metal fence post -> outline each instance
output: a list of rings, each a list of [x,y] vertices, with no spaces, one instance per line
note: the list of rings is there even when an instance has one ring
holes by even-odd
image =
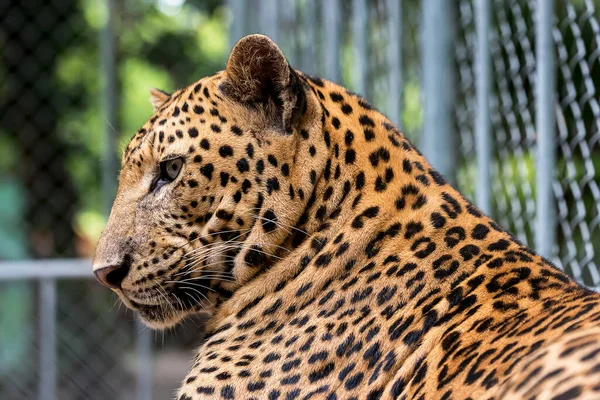
[[[402,111],[403,107],[402,102],[403,85],[402,76],[402,49],[403,39],[402,32],[403,28],[402,11],[402,0],[387,0],[387,6],[388,14],[387,19],[388,43],[387,50],[389,83],[388,94],[388,113],[390,120],[401,129],[402,119]]]
[[[260,0],[243,0],[245,4],[245,30],[244,34],[251,34],[260,32],[260,23],[261,4]]]
[[[329,0],[322,3],[323,10],[322,15],[322,22],[324,30],[324,47],[323,51],[325,78],[336,83],[340,83],[341,74],[340,59],[340,46],[341,8],[339,0]]]
[[[456,140],[453,127],[454,101],[454,31],[453,2],[446,0],[422,0],[423,26],[422,30],[423,44],[423,56],[422,63],[423,67],[424,127],[421,146],[425,155],[434,167],[450,181],[454,181],[457,152]]]
[[[475,191],[477,206],[485,213],[489,215],[491,211],[491,179],[492,149],[490,122],[490,83],[491,73],[489,36],[490,24],[490,0],[476,0],[476,16],[475,20],[477,37],[476,58],[476,94],[477,102],[476,111],[477,115],[475,136],[476,142],[477,175]]]
[[[259,17],[260,27],[260,31],[271,38],[276,44],[278,41],[279,26],[278,25],[279,20],[278,15],[278,0],[260,0],[260,12]]]
[[[39,361],[40,369],[38,393],[39,400],[52,400],[56,399],[57,359],[56,355],[57,351],[56,334],[56,282],[52,279],[43,279],[39,281],[39,334],[40,340]]]
[[[107,216],[110,212],[110,208],[116,192],[117,173],[116,142],[117,113],[116,74],[115,38],[113,28],[113,21],[115,12],[113,0],[105,0],[106,20],[104,25],[100,32],[100,71],[104,87],[102,93],[102,110],[105,124],[104,128],[105,142],[105,146],[102,164],[102,191],[104,210]]]
[[[245,7],[247,3],[245,0],[228,0],[229,10],[230,10],[229,29],[229,45],[231,50],[236,43],[236,42],[244,36],[246,31],[246,13]]]
[[[117,110],[118,100],[116,67],[117,69],[114,28],[115,8],[114,0],[105,0],[106,14],[106,21],[100,33],[100,45],[101,61],[100,70],[103,75],[103,81],[102,102],[104,119],[106,123],[104,132],[105,136],[105,151],[103,159],[102,178],[103,199],[105,215],[109,214],[116,190],[117,174],[116,141],[118,123]],[[149,331],[145,329],[137,329],[136,339],[137,343],[137,354],[140,361],[137,379],[137,400],[150,400],[152,391],[151,356],[151,339]]]
[[[304,41],[302,45],[300,64],[301,71],[310,75],[317,74],[318,70],[317,66],[318,62],[316,48],[317,44],[317,27],[315,19],[317,17],[315,0],[305,0],[302,11],[301,22],[303,27],[302,32],[304,35]]]
[[[536,206],[535,243],[537,252],[547,258],[552,258],[555,241],[555,214],[553,184],[555,176],[555,131],[555,64],[552,32],[554,19],[554,0],[549,0],[537,2],[536,39],[536,66],[537,70],[536,85],[536,128],[538,135],[536,166],[536,185],[537,189]]]
[[[298,68],[299,49],[297,29],[297,17],[296,0],[285,0],[280,2],[280,8],[278,17],[278,21],[280,41],[279,45],[291,66],[295,68]]]
[[[137,363],[138,373],[136,385],[136,395],[137,400],[148,400],[152,399],[152,387],[153,383],[152,364],[152,354],[151,350],[152,342],[152,332],[138,319],[136,319],[136,341]]]
[[[366,5],[366,0],[353,0],[352,5],[352,27],[354,54],[355,55],[353,63],[354,69],[354,90],[363,96],[369,98],[366,92],[368,87],[367,82],[367,62],[368,58],[367,49],[367,21],[368,13]]]

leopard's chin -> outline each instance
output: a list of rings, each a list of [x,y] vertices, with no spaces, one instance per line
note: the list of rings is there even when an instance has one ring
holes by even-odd
[[[177,310],[169,309],[167,305],[158,305],[154,306],[140,305],[138,307],[134,308],[137,312],[142,322],[151,329],[160,330],[171,328],[175,326],[183,320],[190,313],[184,310]]]
[[[208,319],[213,313],[213,308],[200,306],[188,309],[175,309],[168,306],[162,305],[149,306],[145,305],[139,305],[131,308],[137,312],[143,324],[154,330],[162,330],[172,328],[176,326],[184,320],[193,317],[200,317],[204,320]]]
[[[174,327],[188,317],[200,314],[211,314],[211,307],[203,302],[191,301],[193,300],[167,302],[163,299],[151,303],[146,300],[142,303],[129,298],[122,293],[118,294],[125,305],[130,309],[137,312],[141,321],[150,328],[156,330],[162,330]]]

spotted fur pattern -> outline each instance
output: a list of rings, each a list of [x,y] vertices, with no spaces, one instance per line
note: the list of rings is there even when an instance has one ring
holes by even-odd
[[[177,399],[399,399],[600,398],[600,295],[580,286],[486,217],[450,185],[384,116],[359,96],[333,83],[292,70],[278,48],[265,36],[253,35],[240,40],[232,52],[226,70],[169,95],[154,96],[157,112],[133,137],[124,152],[118,197],[94,259],[95,269],[118,263],[127,267],[116,293],[152,327],[171,326],[192,313],[209,312],[208,337],[199,349]],[[175,180],[153,191],[160,161],[179,156],[185,164]]]

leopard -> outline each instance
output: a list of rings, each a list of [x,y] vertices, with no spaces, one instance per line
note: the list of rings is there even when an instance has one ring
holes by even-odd
[[[293,69],[278,46],[266,36],[255,34],[240,39],[232,49],[224,70],[172,93],[151,89],[154,114],[133,136],[123,151],[117,196],[93,257],[93,270],[98,281],[109,288],[152,329],[168,329],[193,316],[205,315],[205,336],[176,395],[177,400],[216,399],[600,399],[600,294],[579,284],[494,222],[449,184],[391,121],[359,95],[337,84]]]

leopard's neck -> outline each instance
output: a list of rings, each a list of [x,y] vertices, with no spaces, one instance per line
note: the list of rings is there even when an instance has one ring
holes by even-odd
[[[390,295],[394,292],[398,303],[388,310],[417,307],[428,301],[440,309],[438,315],[467,311],[475,299],[490,298],[489,306],[512,315],[542,300],[555,301],[556,291],[542,290],[555,287],[559,297],[576,286],[566,276],[530,250],[484,215],[447,182],[386,118],[359,98],[347,93],[344,89],[325,82],[326,90],[315,84],[311,85],[319,97],[323,113],[323,136],[328,143],[328,157],[324,167],[317,175],[313,193],[304,212],[284,246],[290,250],[283,258],[243,287],[219,310],[215,322],[230,315],[239,315],[259,298],[291,289],[298,297],[298,304],[285,311],[285,318],[293,318],[297,312],[311,306],[337,282],[342,290],[353,290],[360,299],[361,289],[375,291],[369,283],[384,276]],[[330,93],[339,94],[348,101],[329,101]],[[301,281],[311,280],[310,288],[301,290]]]

